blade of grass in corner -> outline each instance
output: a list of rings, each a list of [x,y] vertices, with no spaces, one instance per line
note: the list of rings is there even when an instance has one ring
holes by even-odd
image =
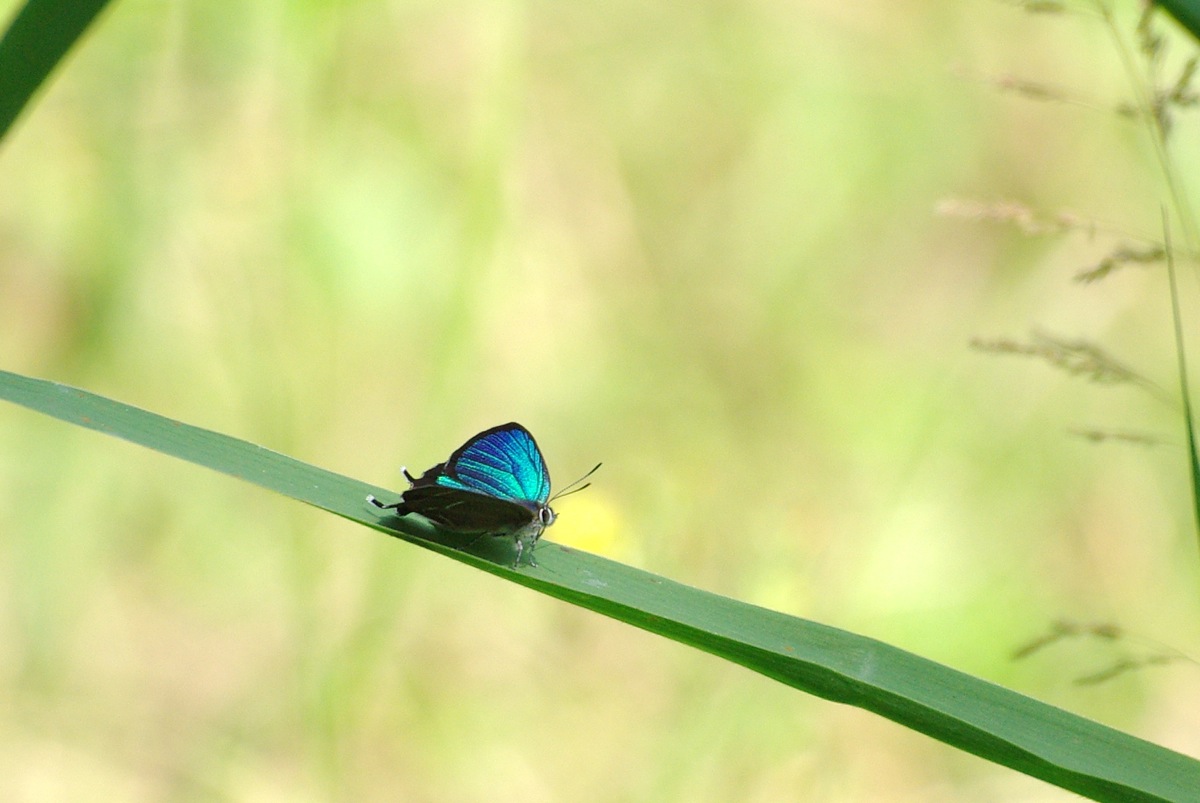
[[[240,478],[438,552],[508,580],[724,658],[816,696],[866,709],[958,748],[1086,796],[1106,801],[1194,801],[1200,786],[1199,761],[925,659],[881,642],[706,592],[622,564],[546,542],[538,552],[539,567],[513,570],[506,540],[490,539],[484,543],[491,555],[458,551],[425,539],[438,534],[404,519],[382,516],[363,501],[369,492],[388,498],[388,492],[228,436],[197,428],[71,387],[0,371],[0,397],[62,420],[110,434]]]
[[[28,0],[15,16],[0,40],[0,141],[5,136],[25,106],[72,46],[107,4],[109,0]]]
[[[1193,509],[1197,538],[1200,539],[1200,458],[1197,453],[1197,445],[1192,413],[1182,321],[1174,259],[1167,213],[1165,207],[1162,213],[1164,234],[1164,242],[1172,308],[1173,327],[1177,353],[1177,367],[1181,392],[1183,412],[1187,436],[1192,491]]]
[[[1192,33],[1195,38],[1200,39],[1200,2],[1196,0],[1157,0],[1157,4],[1168,12],[1185,28]]]

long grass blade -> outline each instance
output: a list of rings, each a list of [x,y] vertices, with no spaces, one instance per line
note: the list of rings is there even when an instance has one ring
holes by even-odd
[[[0,41],[0,140],[6,135],[21,112],[57,65],[107,4],[109,0],[28,0],[15,16]]]
[[[365,501],[369,493],[388,501],[395,493],[339,475],[231,437],[192,426],[71,387],[0,371],[0,397],[59,419],[108,434],[229,474],[435,551],[508,580],[724,658],[815,696],[866,709],[958,748],[1100,801],[1196,801],[1200,785],[1199,761],[869,638],[726,598],[593,555],[545,542],[538,552],[538,566],[513,569],[506,539],[484,539],[482,550],[462,551],[438,542],[438,532],[408,520],[383,515]]]
[[[1172,305],[1172,315],[1184,420],[1187,436],[1194,520],[1198,540],[1200,538],[1200,460],[1197,453],[1197,447],[1190,395],[1186,354],[1176,272],[1167,214],[1164,208],[1163,213],[1164,239],[1166,251],[1169,286]]]
[[[1167,11],[1185,28],[1192,33],[1195,38],[1200,39],[1200,3],[1195,0],[1156,0],[1157,4]]]

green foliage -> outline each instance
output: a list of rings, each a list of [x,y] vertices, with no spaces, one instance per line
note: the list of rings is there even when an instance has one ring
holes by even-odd
[[[1157,4],[1166,10],[1196,38],[1200,40],[1200,3],[1196,0],[1156,0]]]
[[[1197,450],[1197,443],[1190,390],[1183,317],[1180,307],[1178,284],[1168,225],[1168,218],[1164,209],[1163,219],[1173,330],[1177,360],[1177,366],[1188,456],[1189,475],[1191,480],[1193,520],[1198,538],[1200,538],[1200,454]]]
[[[11,23],[0,41],[0,141],[5,136],[21,112],[51,73],[96,17],[108,5],[108,0],[28,0]]]

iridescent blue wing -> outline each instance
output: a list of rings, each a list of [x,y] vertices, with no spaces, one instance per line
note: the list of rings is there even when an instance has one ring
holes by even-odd
[[[518,423],[508,423],[479,433],[454,452],[447,462],[434,467],[413,482],[414,489],[431,485],[471,492],[518,503],[546,504],[550,495],[550,477],[542,455],[531,433]]]

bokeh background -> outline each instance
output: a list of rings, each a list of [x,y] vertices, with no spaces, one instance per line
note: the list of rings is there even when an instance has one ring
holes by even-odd
[[[1200,567],[1178,412],[1140,388],[1091,384],[1033,361],[972,351],[971,338],[1085,337],[1168,389],[1177,387],[1163,268],[1132,267],[1085,286],[1072,278],[1130,237],[1157,237],[1165,188],[1146,127],[1109,111],[1134,95],[1136,5],[1118,4],[1116,34],[1085,1],[1064,14],[1030,15],[1005,2],[281,2],[118,2],[104,15],[0,148],[0,366],[67,382],[372,482],[403,488],[399,466],[426,469],[476,431],[515,418],[535,431],[560,486],[603,459],[592,489],[563,501],[550,536],[710,590],[873,636],[1193,755],[1200,753],[1200,617]],[[1063,801],[1076,798],[859,711],[814,699],[719,660],[588,613],[222,476],[10,406],[0,408],[0,798],[5,800],[244,801]],[[1054,237],[934,213],[945,199],[1013,200],[1048,218],[1067,209],[1103,225]],[[1067,638],[1017,662],[1011,654],[1062,620],[1120,625],[1122,639]],[[1181,178],[1196,175],[1195,123],[1180,117],[1172,133]],[[1037,102],[996,87],[1014,77],[1064,88],[1073,102]],[[1086,686],[1074,681],[1122,660],[1164,654],[1172,661]],[[1162,440],[1155,447],[1086,440],[1075,429],[1133,430]],[[1182,285],[1195,325],[1200,288],[1189,264]],[[1168,73],[1193,49],[1172,35]]]

